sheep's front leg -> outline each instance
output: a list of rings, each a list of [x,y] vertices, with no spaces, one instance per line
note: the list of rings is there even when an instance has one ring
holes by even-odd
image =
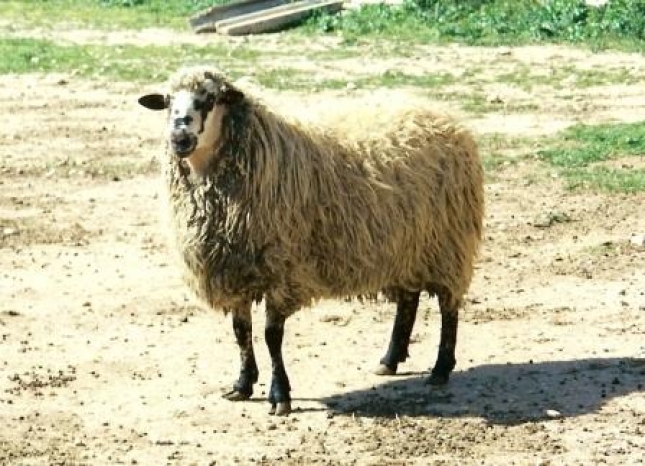
[[[291,388],[282,357],[282,344],[284,333],[284,327],[286,318],[284,313],[280,313],[272,304],[268,299],[267,301],[267,317],[265,331],[265,338],[272,362],[272,376],[270,389],[268,399],[271,404],[270,414],[274,414],[279,416],[288,415],[291,411],[291,401],[290,392]]]
[[[376,375],[392,375],[396,373],[399,363],[404,362],[409,355],[408,348],[411,334],[416,317],[419,302],[420,292],[411,292],[400,290],[397,294],[397,310],[394,324],[387,352],[380,362],[380,366],[376,370]]]
[[[233,401],[248,400],[253,393],[253,384],[257,382],[259,373],[254,354],[252,338],[252,329],[251,302],[247,302],[239,305],[232,309],[233,323],[233,327],[237,343],[240,350],[241,367],[239,377],[232,390],[224,395],[224,398]]]

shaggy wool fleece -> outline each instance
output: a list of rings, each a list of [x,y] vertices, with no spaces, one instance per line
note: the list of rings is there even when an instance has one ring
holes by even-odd
[[[277,114],[247,94],[224,111],[218,138],[213,141],[207,171],[196,178],[184,162],[168,152],[165,164],[177,240],[192,288],[212,307],[229,308],[240,302],[266,297],[289,313],[319,298],[372,294],[385,290],[448,290],[455,299],[460,299],[471,281],[474,260],[482,232],[484,200],[482,167],[472,134],[451,119],[423,108],[392,109],[373,117],[373,125],[360,124],[361,131],[300,124]],[[170,82],[170,95],[178,90],[225,89],[234,87],[215,69],[206,73],[215,83],[204,84],[205,69],[194,69],[179,73]]]

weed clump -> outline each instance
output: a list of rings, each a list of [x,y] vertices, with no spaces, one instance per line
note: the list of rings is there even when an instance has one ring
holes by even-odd
[[[366,35],[430,41],[456,41],[470,44],[495,45],[537,42],[593,42],[596,46],[604,47],[627,41],[640,48],[645,37],[645,3],[641,0],[611,0],[602,6],[593,6],[582,0],[407,0],[402,6],[376,5],[367,5],[340,15],[332,16],[323,14],[317,15],[310,20],[308,28],[329,33],[333,32],[341,34],[349,39],[357,39]]]

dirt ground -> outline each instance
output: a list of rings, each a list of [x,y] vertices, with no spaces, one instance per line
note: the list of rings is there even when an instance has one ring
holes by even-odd
[[[198,307],[186,291],[165,241],[165,229],[159,215],[160,193],[155,156],[160,146],[163,118],[138,108],[135,100],[142,86],[88,81],[66,75],[0,76],[0,266],[0,464],[22,465],[81,464],[316,464],[644,464],[645,452],[645,248],[630,243],[631,235],[645,233],[645,196],[566,191],[559,177],[526,158],[497,170],[487,182],[486,234],[475,278],[461,317],[456,370],[447,388],[435,389],[423,383],[436,354],[440,319],[435,302],[423,297],[409,358],[397,376],[383,378],[372,374],[387,344],[393,318],[392,304],[326,301],[288,320],[284,354],[292,383],[295,413],[286,418],[269,417],[266,396],[270,365],[262,337],[263,311],[256,308],[256,349],[261,375],[252,401],[234,404],[221,398],[238,375],[238,355],[229,318]],[[538,103],[538,111],[515,117],[502,111],[481,116],[455,111],[479,134],[523,135],[550,134],[575,121],[631,121],[645,118],[645,87],[637,84],[579,91],[573,83],[555,93],[540,90],[518,97]],[[551,66],[556,56],[564,63],[581,55],[602,64],[645,68],[645,60],[608,52],[600,55],[553,47],[508,49],[535,67]],[[499,50],[461,47],[435,47],[430,53],[434,65],[446,68],[472,58],[496,67]],[[278,94],[288,106],[352,105],[354,94],[340,91],[308,95]],[[516,97],[501,90],[506,101]]]

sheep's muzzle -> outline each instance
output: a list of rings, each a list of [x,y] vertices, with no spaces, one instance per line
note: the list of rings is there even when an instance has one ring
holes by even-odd
[[[170,136],[170,141],[172,149],[178,157],[183,158],[188,157],[194,150],[197,144],[197,137],[183,129],[172,132]]]

